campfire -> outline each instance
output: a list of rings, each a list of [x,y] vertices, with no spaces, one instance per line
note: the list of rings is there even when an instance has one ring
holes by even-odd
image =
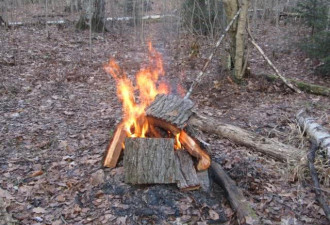
[[[167,183],[177,183],[180,189],[194,189],[200,186],[198,175],[198,171],[203,171],[207,170],[211,163],[210,158],[206,151],[201,148],[199,141],[190,134],[187,127],[187,122],[192,113],[191,109],[193,108],[194,104],[191,100],[170,94],[170,87],[162,79],[165,74],[163,66],[161,54],[154,49],[150,42],[148,46],[149,52],[149,63],[142,68],[135,76],[136,80],[135,85],[112,58],[104,68],[116,80],[118,98],[122,101],[123,115],[123,119],[117,126],[111,141],[108,146],[103,166],[112,168],[116,167],[118,160],[124,149],[125,182],[136,184]],[[193,157],[197,164],[195,167],[192,158]]]

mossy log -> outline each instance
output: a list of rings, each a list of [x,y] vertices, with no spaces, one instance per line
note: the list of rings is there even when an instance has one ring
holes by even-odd
[[[312,84],[308,83],[293,79],[287,79],[302,91],[313,94],[318,95],[326,96],[330,96],[330,88],[323,86]],[[276,75],[268,74],[261,74],[264,76],[270,81],[275,81],[279,79]]]

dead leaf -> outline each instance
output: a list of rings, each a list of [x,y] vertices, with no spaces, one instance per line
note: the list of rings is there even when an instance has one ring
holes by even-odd
[[[121,225],[126,225],[127,216],[123,217],[118,217],[116,221],[116,224]]]
[[[218,213],[216,212],[212,209],[209,210],[209,215],[212,220],[218,220],[220,218]]]
[[[32,211],[35,213],[42,214],[46,213],[46,210],[44,208],[38,207],[36,209],[35,207]]]
[[[9,200],[14,199],[14,197],[7,191],[0,188],[0,197],[5,198]]]
[[[60,202],[64,202],[65,201],[65,197],[62,195],[60,195],[56,197],[56,201]]]
[[[36,171],[31,174],[30,177],[36,177],[42,175],[44,172],[41,170],[37,171]]]

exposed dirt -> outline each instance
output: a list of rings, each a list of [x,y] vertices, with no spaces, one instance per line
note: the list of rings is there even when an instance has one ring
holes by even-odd
[[[49,26],[50,39],[46,38],[46,32],[43,27],[32,26],[8,30],[1,28],[0,71],[1,75],[0,98],[0,121],[1,127],[0,142],[0,201],[0,207],[22,224],[225,224],[235,224],[235,216],[223,194],[221,188],[214,184],[210,193],[201,191],[181,192],[174,186],[163,185],[145,186],[133,186],[123,183],[123,168],[120,164],[115,170],[101,168],[101,160],[112,133],[122,116],[121,107],[116,95],[115,81],[102,69],[110,57],[114,57],[132,78],[141,65],[147,58],[147,48],[136,41],[128,31],[125,36],[116,31],[93,36],[92,48],[89,47],[89,32],[76,32],[71,26],[65,27]],[[307,94],[294,94],[280,83],[269,83],[259,76],[251,75],[244,86],[237,86],[227,78],[228,72],[217,64],[213,63],[208,76],[195,91],[192,97],[201,112],[266,136],[279,139],[284,142],[301,147],[301,139],[297,138],[294,116],[298,109],[308,107],[321,124],[329,128],[330,103],[329,98]],[[263,224],[327,224],[322,209],[317,205],[310,181],[297,182],[287,165],[255,153],[250,149],[236,145],[232,142],[209,134],[204,134],[204,139],[211,144],[213,158],[222,164],[244,193],[261,218]],[[199,41],[200,51],[196,57],[189,57],[191,46],[197,39],[183,34],[180,41],[165,41],[158,32],[159,25],[153,23],[150,35],[156,49],[163,53],[168,82],[173,88],[173,92],[180,93],[175,84],[180,83],[187,88],[207,57],[212,44],[208,39]],[[293,47],[291,51],[285,51],[292,41],[281,37],[289,35],[287,27],[274,28],[269,24],[255,31],[256,39],[267,52],[275,51],[271,59],[287,76],[330,86],[329,79],[313,75],[311,71],[313,62]],[[256,51],[252,50],[250,67],[253,74],[271,72]]]

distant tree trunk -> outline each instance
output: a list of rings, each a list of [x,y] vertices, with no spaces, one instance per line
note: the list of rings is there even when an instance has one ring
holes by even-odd
[[[242,10],[239,16],[238,20],[230,30],[231,41],[230,56],[230,62],[231,68],[230,68],[233,72],[234,77],[237,82],[241,82],[242,79],[245,72],[244,69],[244,63],[246,55],[246,38],[247,40],[246,29],[248,12],[249,4],[250,0],[242,0],[240,6]],[[231,20],[239,9],[239,5],[237,0],[224,0],[224,4],[226,12],[227,17],[227,21]]]
[[[105,17],[105,0],[84,0],[83,9],[78,22],[77,21],[76,28],[79,29],[85,29],[90,28],[94,32],[103,32],[105,29],[104,19]]]
[[[236,38],[237,26],[237,22],[236,20],[231,28],[230,27],[229,33],[231,41],[230,50],[230,69],[232,69],[234,68],[234,64],[236,44]],[[227,18],[227,23],[232,20],[232,19],[238,10],[239,7],[238,6],[237,0],[223,0],[223,2]]]
[[[77,12],[81,10],[82,10],[82,0],[66,0],[66,5],[64,11],[67,12]]]
[[[248,12],[249,4],[250,0],[242,0],[241,6],[242,8],[241,14],[239,15],[237,28],[236,39],[236,50],[235,57],[234,72],[234,76],[239,83],[242,79],[245,72],[244,63],[247,56],[246,54],[246,50],[247,36],[246,31]]]

